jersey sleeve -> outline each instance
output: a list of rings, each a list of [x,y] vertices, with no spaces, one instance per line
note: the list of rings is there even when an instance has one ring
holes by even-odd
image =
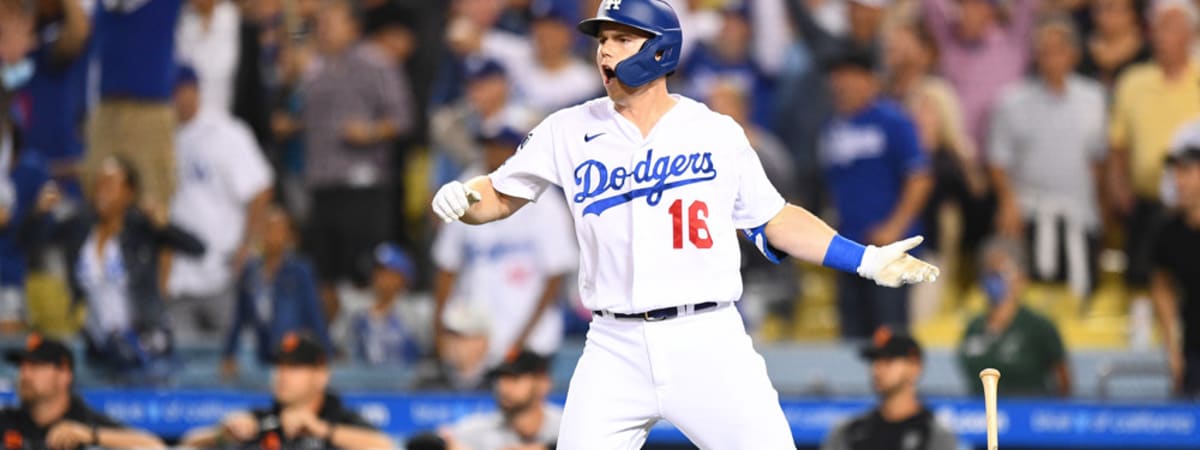
[[[432,245],[431,256],[434,263],[441,270],[452,272],[457,272],[462,268],[465,258],[464,232],[463,225],[458,222],[443,225]]]
[[[743,136],[741,148],[736,156],[739,175],[736,197],[733,210],[733,222],[735,227],[741,229],[749,229],[763,225],[778,214],[784,207],[786,202],[773,185],[769,181],[762,166],[760,159],[747,140]]]
[[[554,152],[553,119],[558,116],[551,115],[529,133],[518,147],[516,153],[497,169],[489,175],[495,190],[503,194],[528,200],[536,200],[549,185],[561,185],[554,161]]]

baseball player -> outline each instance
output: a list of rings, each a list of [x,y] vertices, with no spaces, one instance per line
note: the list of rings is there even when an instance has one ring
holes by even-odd
[[[734,121],[689,98],[667,93],[665,78],[678,66],[682,34],[676,14],[664,0],[603,0],[595,17],[581,22],[577,29],[598,40],[596,63],[608,96],[557,111],[535,128],[506,163],[489,175],[443,185],[433,199],[433,211],[444,220],[479,224],[504,219],[554,185],[561,187],[571,210],[580,249],[581,300],[594,314],[584,351],[570,381],[557,449],[639,449],[655,421],[668,420],[701,449],[794,449],[794,443],[777,395],[732,303],[741,295],[737,230],[743,231],[770,260],[784,254],[862,275],[888,287],[934,280],[939,269],[905,253],[922,241],[919,236],[881,247],[865,246],[844,238],[811,213],[785,202],[768,180],[742,129]]]

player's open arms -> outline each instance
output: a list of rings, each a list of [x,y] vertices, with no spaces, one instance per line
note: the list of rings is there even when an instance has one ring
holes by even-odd
[[[906,284],[934,281],[940,273],[938,268],[906,253],[921,243],[923,238],[917,236],[880,247],[862,245],[844,238],[819,218],[802,208],[788,204],[765,225],[745,232],[768,258],[777,259],[772,249],[778,249],[796,258],[849,272],[855,272],[884,286],[895,287]],[[506,218],[528,202],[524,199],[496,192],[488,176],[481,176],[464,183],[455,181],[446,184],[436,193],[432,203],[433,211],[445,222],[459,220],[471,224],[479,224]]]

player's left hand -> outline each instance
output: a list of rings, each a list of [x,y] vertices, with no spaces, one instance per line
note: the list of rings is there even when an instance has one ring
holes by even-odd
[[[69,420],[65,420],[55,425],[48,431],[45,441],[47,447],[53,449],[72,449],[80,447],[91,442],[91,429],[81,423]]]
[[[917,236],[880,247],[872,245],[867,247],[857,271],[862,276],[873,280],[880,285],[890,287],[898,287],[905,284],[912,284],[929,281],[935,281],[941,271],[936,267],[906,253],[923,242],[923,237]]]

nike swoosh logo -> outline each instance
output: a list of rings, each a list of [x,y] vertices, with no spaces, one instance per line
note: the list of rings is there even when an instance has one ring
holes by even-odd
[[[588,135],[586,133],[584,137],[585,143],[588,143],[600,136],[606,134],[606,132],[602,132],[592,135]]]

